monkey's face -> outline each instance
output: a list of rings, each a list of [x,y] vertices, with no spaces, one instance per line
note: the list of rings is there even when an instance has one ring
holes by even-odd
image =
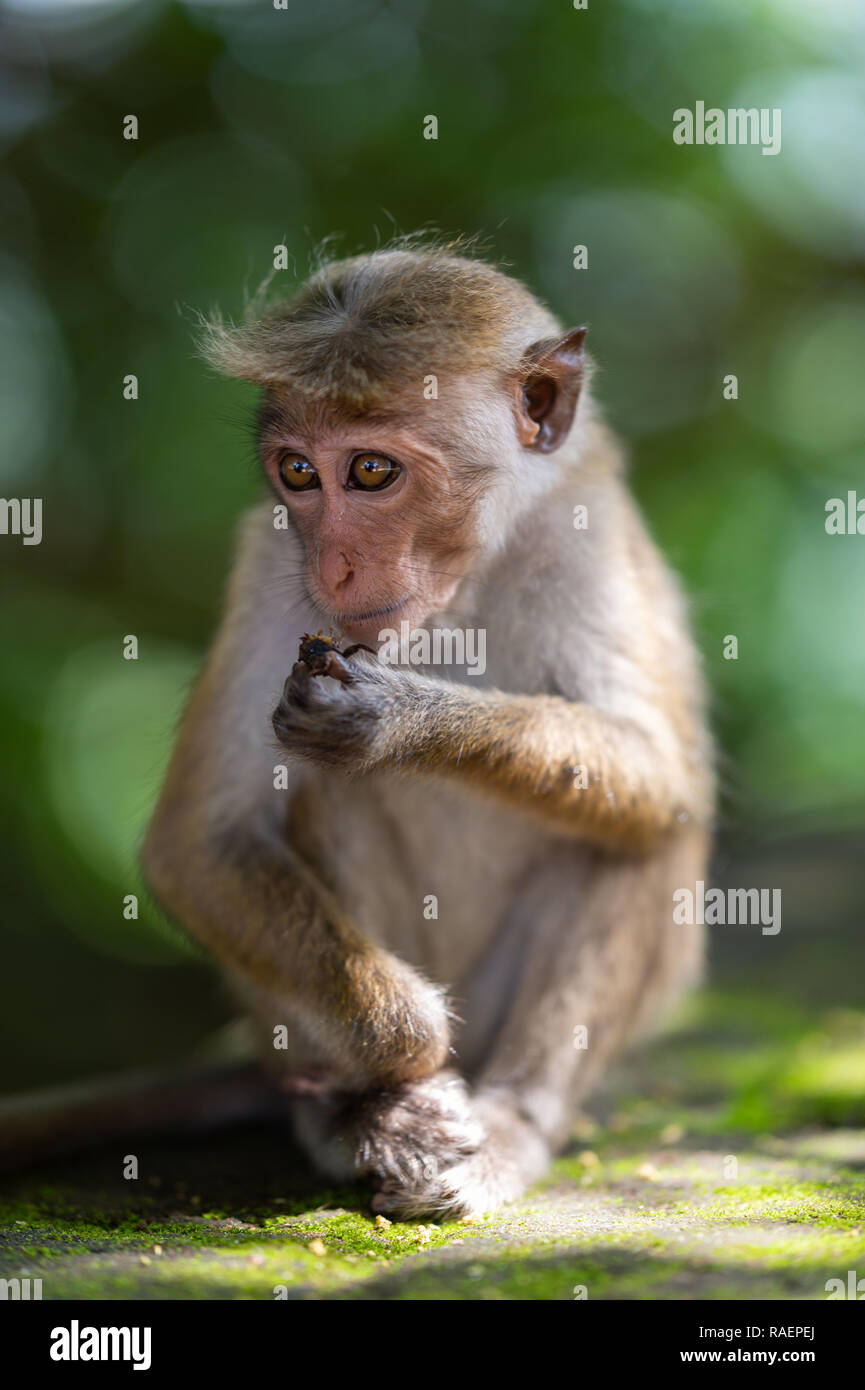
[[[271,409],[262,424],[261,453],[268,479],[288,511],[305,546],[307,590],[332,624],[358,640],[375,643],[380,632],[406,621],[414,627],[448,605],[471,562],[476,545],[476,517],[465,474],[442,449],[404,423],[378,416],[348,423],[319,419],[315,427],[301,428]]]

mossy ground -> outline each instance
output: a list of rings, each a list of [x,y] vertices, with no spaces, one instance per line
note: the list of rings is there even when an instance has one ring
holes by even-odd
[[[865,1269],[865,1013],[849,1008],[816,1012],[793,1002],[774,1006],[763,994],[721,991],[699,996],[677,1030],[640,1052],[601,1103],[601,1119],[580,1122],[572,1146],[525,1202],[475,1223],[425,1227],[409,1223],[376,1229],[365,1187],[333,1191],[316,1184],[283,1132],[233,1131],[196,1142],[140,1145],[138,1180],[122,1178],[122,1154],[103,1152],[5,1179],[0,1191],[4,1277],[42,1277],[44,1299],[572,1299],[581,1287],[594,1299],[823,1299],[827,1280]]]

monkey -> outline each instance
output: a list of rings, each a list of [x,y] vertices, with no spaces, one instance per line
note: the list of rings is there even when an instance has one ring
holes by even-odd
[[[593,399],[585,327],[568,330],[522,282],[463,246],[415,241],[320,264],[291,298],[252,308],[238,325],[216,314],[202,323],[200,350],[213,369],[259,388],[256,441],[266,494],[243,519],[221,623],[183,715],[165,782],[142,847],[144,874],[157,901],[216,961],[251,1022],[263,1067],[307,1156],[324,1176],[370,1183],[373,1210],[398,1218],[475,1216],[522,1197],[567,1143],[582,1105],[614,1059],[702,975],[702,928],[673,924],[673,892],[705,875],[715,811],[714,760],[703,677],[681,588],[651,538],[629,491],[624,453]],[[387,634],[438,629],[485,631],[488,660],[483,674],[380,658]],[[327,628],[347,638],[312,669],[297,649]]]

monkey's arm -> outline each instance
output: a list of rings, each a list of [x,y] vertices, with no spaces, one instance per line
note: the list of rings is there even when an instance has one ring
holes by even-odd
[[[690,822],[705,824],[710,817],[711,795],[707,749],[695,743],[692,753],[664,716],[648,710],[643,723],[558,697],[474,690],[391,667],[356,661],[357,677],[347,689],[333,690],[328,682],[309,680],[295,667],[273,721],[282,744],[320,764],[365,771],[380,767],[427,772],[462,780],[502,801],[538,815],[557,829],[603,846],[639,849]]]
[[[143,847],[144,872],[153,891],[166,910],[227,967],[281,999],[298,1018],[333,1069],[338,1083],[353,1086],[423,1075],[441,1065],[448,1053],[447,1011],[443,993],[402,962],[364,937],[346,916],[311,867],[286,843],[286,814],[300,775],[290,772],[291,790],[274,790],[274,765],[284,761],[274,744],[269,718],[285,664],[283,603],[272,577],[280,562],[266,516],[253,515],[247,527],[223,625],[185,712],[166,782]]]
[[[654,728],[586,705],[551,696],[526,696],[466,691],[453,687],[418,710],[409,735],[410,760],[419,768],[462,778],[499,799],[534,812],[556,827],[599,844],[637,849],[693,820],[706,821],[710,801],[699,794],[700,762],[689,768],[681,746],[661,719]]]

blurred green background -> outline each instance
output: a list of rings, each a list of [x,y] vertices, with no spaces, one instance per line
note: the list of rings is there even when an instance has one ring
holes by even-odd
[[[803,998],[818,974],[829,1002],[861,1004],[862,829],[865,824],[865,537],[826,535],[825,501],[865,485],[865,277],[865,36],[857,0],[594,0],[581,12],[567,0],[291,0],[285,12],[265,0],[178,3],[8,0],[0,14],[3,247],[0,266],[2,494],[45,498],[42,545],[2,537],[0,736],[4,761],[0,1087],[8,1090],[178,1054],[230,1014],[218,982],[142,896],[138,920],[123,919],[123,896],[139,891],[134,851],[158,786],[174,723],[218,613],[237,514],[257,495],[250,388],[217,380],[193,356],[191,316],[216,304],[234,315],[270,269],[274,245],[284,241],[302,279],[323,236],[346,254],[423,226],[486,235],[489,246],[571,323],[588,322],[599,397],[631,451],[634,486],[663,548],[686,582],[713,692],[725,795],[717,879],[784,888],[784,930],[779,938],[715,933],[716,969],[724,976]],[[782,108],[783,152],[673,145],[672,111],[695,104]],[[139,660],[122,660],[124,635],[138,635]],[[140,399],[123,400],[125,374],[139,376]],[[139,117],[139,140],[121,138],[125,115]],[[722,399],[726,374],[739,376],[739,400]],[[589,246],[589,269],[573,269],[574,245]],[[425,115],[438,116],[439,140],[422,139]],[[738,661],[722,658],[726,635],[739,638]],[[275,288],[291,291],[294,270],[280,273]]]

